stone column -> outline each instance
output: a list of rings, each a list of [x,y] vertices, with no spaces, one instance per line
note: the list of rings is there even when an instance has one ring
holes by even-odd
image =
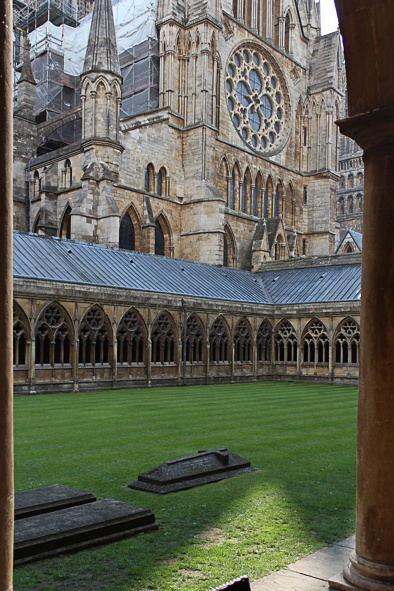
[[[0,529],[0,591],[12,591],[13,553],[14,488],[13,444],[13,346],[12,333],[13,329],[12,246],[12,219],[13,213],[12,190],[13,167],[12,158],[13,145],[12,124],[13,93],[12,36],[12,5],[10,0],[2,0],[0,4],[0,122],[2,133],[2,149],[0,153],[0,248],[1,255],[0,264],[0,340],[1,344],[0,367]]]
[[[394,381],[394,269],[392,262],[394,255],[393,227],[394,213],[394,201],[391,194],[394,165],[394,105],[354,117],[340,123],[341,131],[354,139],[364,149],[365,183],[362,270],[361,325],[362,327],[358,421],[356,530],[356,548],[343,572],[344,580],[336,579],[330,582],[331,587],[346,589],[361,589],[369,591],[394,590],[394,439],[393,435]]]

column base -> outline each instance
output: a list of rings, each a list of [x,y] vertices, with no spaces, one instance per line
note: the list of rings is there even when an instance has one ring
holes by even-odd
[[[391,566],[373,562],[359,557],[353,552],[350,556],[348,564],[344,568],[343,573],[332,578],[328,581],[330,589],[337,589],[341,591],[353,591],[357,590],[366,591],[394,591],[394,572]]]

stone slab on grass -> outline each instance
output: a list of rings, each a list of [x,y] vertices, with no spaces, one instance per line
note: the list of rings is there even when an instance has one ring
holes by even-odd
[[[53,512],[21,519],[15,522],[14,561],[16,565],[25,563],[56,555],[110,542],[145,532],[157,529],[154,514],[149,510],[123,502],[112,500],[103,500],[68,508]]]
[[[63,485],[55,484],[50,486],[23,491],[15,493],[15,520],[53,511],[96,501],[96,497],[90,493],[71,488]]]
[[[138,480],[131,482],[128,486],[134,489],[163,494],[183,490],[217,481],[237,475],[256,470],[251,465],[249,461],[224,448],[200,451],[193,455],[166,462],[138,476]]]

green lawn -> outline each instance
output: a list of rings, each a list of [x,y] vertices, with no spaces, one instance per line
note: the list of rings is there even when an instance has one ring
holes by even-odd
[[[14,582],[16,591],[76,590],[80,591],[173,590],[206,591],[244,573],[255,580],[315,550],[351,535],[354,531],[356,407],[357,393],[354,387],[284,383],[254,383],[249,384],[19,397],[15,399],[15,489],[20,490],[58,483],[89,491],[99,498],[112,498],[143,506],[154,511],[160,530],[104,546],[16,568]],[[217,447],[226,447],[251,461],[258,471],[194,489],[163,496],[131,490],[126,485],[140,473],[170,459]]]

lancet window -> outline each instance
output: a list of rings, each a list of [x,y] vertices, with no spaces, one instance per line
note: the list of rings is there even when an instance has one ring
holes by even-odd
[[[358,325],[355,320],[350,318],[345,320],[341,323],[336,336],[334,345],[335,349],[335,360],[337,364],[359,364],[359,354],[360,334]]]
[[[97,306],[93,306],[86,313],[81,324],[79,332],[79,363],[82,365],[91,365],[95,366],[109,363],[109,346],[110,332],[108,319],[102,310]]]
[[[152,326],[151,338],[152,344],[152,362],[160,364],[169,363],[175,363],[175,336],[172,323],[168,313],[162,313],[155,321]]]
[[[279,325],[275,337],[275,354],[276,362],[293,363],[297,362],[297,339],[294,327],[288,320],[283,320]]]
[[[26,365],[26,355],[27,341],[28,335],[25,323],[22,316],[17,309],[14,309],[13,316],[13,362],[14,366],[18,367]]]
[[[215,363],[228,362],[229,347],[228,346],[228,336],[225,324],[222,318],[217,318],[213,324],[210,333],[209,341],[210,343],[210,362]]]
[[[256,343],[257,345],[257,361],[262,362],[269,362],[271,359],[272,335],[272,332],[270,324],[266,320],[261,323],[257,335]]]
[[[303,359],[304,363],[325,364],[329,363],[329,342],[326,330],[322,322],[318,320],[313,320],[308,324],[308,329],[303,339]]]
[[[234,360],[241,363],[248,362],[252,361],[252,339],[249,324],[242,318],[237,324],[235,331],[234,338]]]
[[[71,340],[70,329],[66,315],[59,305],[55,304],[50,304],[40,315],[36,326],[35,337],[35,361],[36,365],[48,365],[52,366],[59,365],[66,365],[70,363],[70,350]]]
[[[203,360],[203,336],[200,323],[198,319],[194,313],[187,319],[186,330],[186,361],[189,363],[201,363]]]
[[[121,364],[131,365],[133,363],[144,363],[144,332],[141,318],[135,311],[129,310],[123,317],[119,325],[117,333],[117,342],[118,346],[117,355],[118,363]]]

